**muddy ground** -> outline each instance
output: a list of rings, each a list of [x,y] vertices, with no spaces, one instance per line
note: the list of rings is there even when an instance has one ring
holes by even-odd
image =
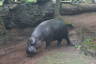
[[[9,32],[10,37],[9,38],[8,40],[5,40],[5,44],[7,41],[7,45],[4,45],[0,46],[0,64],[40,64],[37,62],[41,60],[39,59],[45,56],[50,55],[50,53],[54,54],[54,53],[63,51],[62,52],[77,54],[77,57],[79,58],[78,56],[83,57],[81,58],[86,59],[83,61],[90,62],[86,64],[96,64],[96,63],[95,59],[91,58],[90,57],[87,61],[86,58],[87,57],[80,56],[80,54],[76,52],[80,52],[79,51],[72,47],[68,47],[64,46],[64,47],[58,50],[59,49],[53,48],[50,50],[43,50],[43,51],[39,53],[35,56],[32,58],[30,58],[26,57],[25,48],[27,39],[29,38],[27,37],[30,37],[32,30],[32,28],[28,28],[24,29],[13,29],[10,31]],[[85,13],[87,14],[83,14],[72,16],[65,16],[61,17],[67,22],[67,21],[74,24],[76,28],[83,27],[81,26],[86,27],[91,30],[94,31],[96,30],[96,13]],[[68,55],[68,57],[69,59],[71,55]],[[74,58],[73,56],[72,58]],[[69,64],[71,64],[70,62]],[[14,43],[15,42],[17,43]],[[74,53],[75,52],[77,53]]]

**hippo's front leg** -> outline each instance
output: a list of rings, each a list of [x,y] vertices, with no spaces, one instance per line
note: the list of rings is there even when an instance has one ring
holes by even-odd
[[[46,49],[50,48],[51,43],[49,42],[51,41],[46,41]]]
[[[61,43],[62,39],[58,39],[60,40],[57,40],[57,47],[60,48],[61,47]]]
[[[74,46],[71,42],[69,38],[69,37],[64,38],[66,39],[68,47],[69,46]]]

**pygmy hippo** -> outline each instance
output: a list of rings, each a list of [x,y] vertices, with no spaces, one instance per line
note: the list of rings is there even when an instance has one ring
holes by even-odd
[[[51,20],[47,20],[40,23],[35,29],[32,34],[27,43],[27,46],[26,51],[27,55],[31,56],[32,55],[36,54],[37,53],[37,49],[41,44],[42,46],[42,41],[45,41],[46,43],[46,47],[47,49],[50,45],[50,42],[55,40],[59,41],[57,43],[57,47],[60,47],[61,43],[61,40],[64,39],[67,41],[67,45],[71,45],[68,35],[68,30],[69,28],[73,28],[72,24],[67,24],[69,25],[65,24],[64,25],[64,21],[57,19],[49,19]]]

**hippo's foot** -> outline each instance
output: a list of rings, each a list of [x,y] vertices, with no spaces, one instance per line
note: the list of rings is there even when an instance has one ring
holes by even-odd
[[[28,57],[32,57],[36,55],[38,53],[27,53],[26,51],[26,56]]]
[[[57,45],[57,48],[61,48],[61,45]]]
[[[50,46],[46,46],[46,49],[50,49]]]
[[[69,44],[65,44],[68,46],[73,46],[75,45],[71,43]]]
[[[28,57],[32,57],[34,55],[30,54],[25,55]]]

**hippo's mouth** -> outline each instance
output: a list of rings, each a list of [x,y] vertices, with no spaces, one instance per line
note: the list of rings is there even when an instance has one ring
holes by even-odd
[[[34,56],[37,52],[36,48],[33,46],[28,46],[26,52],[28,57],[29,56]]]

